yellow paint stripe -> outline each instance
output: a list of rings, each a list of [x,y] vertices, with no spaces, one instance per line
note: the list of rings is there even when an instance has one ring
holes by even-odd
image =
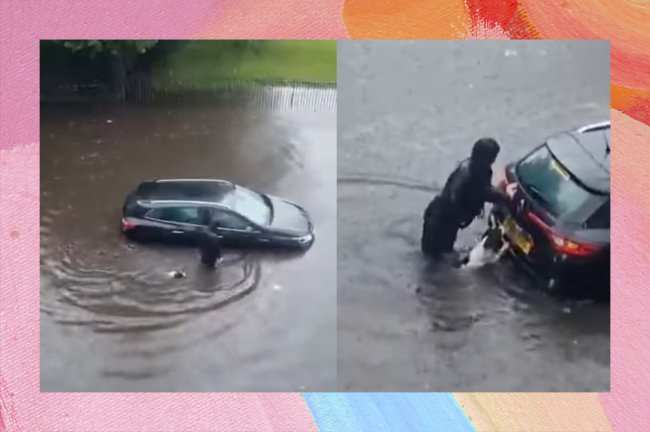
[[[594,393],[454,393],[455,397],[478,432],[612,432],[598,399],[598,394]]]

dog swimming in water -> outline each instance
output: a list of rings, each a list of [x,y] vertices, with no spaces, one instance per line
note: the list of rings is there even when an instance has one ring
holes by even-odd
[[[182,270],[174,270],[167,273],[170,278],[177,279],[185,278],[188,275]]]
[[[504,237],[503,228],[497,224],[493,217],[494,216],[490,216],[490,222],[489,227],[482,237],[480,241],[460,263],[460,268],[471,269],[478,268],[498,262],[510,246]]]

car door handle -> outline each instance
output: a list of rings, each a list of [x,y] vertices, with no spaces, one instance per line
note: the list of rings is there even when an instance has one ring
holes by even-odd
[[[184,231],[180,230],[172,230],[172,234],[184,234]]]

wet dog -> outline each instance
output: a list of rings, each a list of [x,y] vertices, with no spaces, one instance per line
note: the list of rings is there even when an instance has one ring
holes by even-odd
[[[182,270],[176,270],[168,272],[168,275],[170,278],[177,279],[185,278],[188,275]]]
[[[497,224],[491,215],[489,227],[482,237],[480,241],[460,263],[460,268],[470,269],[483,267],[498,262],[510,246],[504,237],[503,228]]]

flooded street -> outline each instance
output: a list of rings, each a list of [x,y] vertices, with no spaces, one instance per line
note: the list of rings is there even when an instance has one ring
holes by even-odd
[[[335,90],[317,89],[283,95],[268,103],[262,97],[245,106],[228,103],[180,102],[135,106],[43,105],[41,116],[41,391],[328,391],[336,388],[336,123]],[[157,178],[222,178],[300,203],[313,217],[316,241],[305,255],[276,252],[252,252],[227,249],[222,270],[213,273],[200,268],[197,249],[128,242],[120,233],[120,213],[125,196],[143,180]],[[168,272],[179,268],[188,273],[186,279],[170,279]]]
[[[607,43],[548,42],[525,43],[508,41],[494,42],[340,42],[338,52],[339,123],[338,162],[338,386],[341,391],[609,391],[610,377],[610,316],[608,304],[574,303],[553,298],[533,286],[532,281],[507,260],[494,267],[467,272],[427,264],[420,251],[422,214],[429,200],[441,187],[458,162],[469,156],[472,144],[482,136],[494,136],[502,147],[494,169],[495,181],[505,163],[521,157],[553,133],[609,118],[609,52]],[[457,248],[468,249],[475,244],[487,221],[479,219],[458,235]]]

